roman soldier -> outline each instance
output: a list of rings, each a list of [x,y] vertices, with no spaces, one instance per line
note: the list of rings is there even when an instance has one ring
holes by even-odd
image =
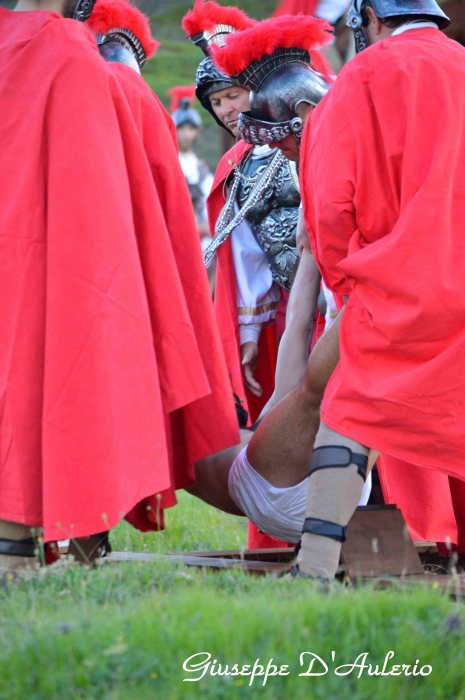
[[[193,150],[202,128],[202,121],[200,115],[193,105],[195,98],[195,85],[190,86],[176,86],[167,92],[172,97],[171,110],[171,115],[176,128],[180,164],[188,185],[196,218],[202,250],[207,248],[211,240],[209,229],[206,202],[213,183],[213,176],[208,166]],[[214,266],[212,272],[211,287],[214,282]]]
[[[453,285],[459,271],[444,278],[427,259],[441,260],[441,270],[452,270],[453,264],[443,240],[451,240],[454,261],[461,246],[458,222],[461,218],[458,193],[440,201],[434,193],[442,190],[441,154],[450,153],[449,138],[457,153],[465,149],[462,135],[437,132],[432,111],[424,112],[420,106],[431,99],[422,93],[429,80],[442,86],[436,100],[438,110],[448,102],[446,97],[463,78],[463,49],[446,39],[437,29],[447,25],[447,18],[434,1],[414,4],[357,3],[349,16],[360,52],[370,43],[378,44],[346,66],[332,91],[308,121],[302,145],[302,178],[306,218],[314,250],[328,286],[350,299],[339,321],[341,359],[327,387],[322,408],[322,420],[311,465],[311,481],[317,487],[308,501],[307,516],[296,572],[330,577],[334,574],[344,530],[375,451],[381,451],[397,461],[399,470],[428,469],[458,480],[464,477],[460,459],[464,446],[453,426],[463,425],[462,404],[454,394],[464,381],[459,358],[462,339],[457,325],[462,312],[460,290]],[[450,298],[450,312],[447,323],[434,324],[434,300]],[[460,156],[448,173],[449,192],[459,191],[463,177]],[[231,40],[218,60],[221,69],[241,51],[240,42]],[[420,213],[434,210],[441,237],[432,236]],[[462,102],[456,104],[448,123],[461,124]],[[304,122],[310,110],[304,104],[296,111]],[[245,129],[253,132],[254,124],[245,117]],[[251,43],[255,40],[251,32],[240,38]],[[406,69],[413,59],[420,72]],[[383,198],[388,198],[396,206],[386,208]],[[401,259],[403,276],[396,274]],[[424,441],[425,431],[435,438]],[[433,184],[438,177],[441,182],[440,189]],[[390,99],[396,93],[395,110]],[[422,153],[420,162],[411,155]],[[291,137],[283,135],[281,146]]]
[[[93,1],[35,3],[36,12],[26,0],[20,0],[13,12],[0,7],[0,79],[1,197],[0,314],[0,451],[2,458],[0,497],[0,568],[13,569],[34,561],[37,549],[31,538],[31,528],[42,531],[45,541],[74,537],[81,540],[108,531],[142,500],[168,488],[170,477],[158,367],[149,308],[156,282],[143,276],[138,241],[144,237],[157,212],[154,194],[137,200],[140,182],[150,171],[123,92],[98,53],[94,38],[82,23],[92,11]]]
[[[208,266],[216,253],[218,262],[215,308],[235,392],[243,398],[253,420],[257,417],[272,392],[276,355],[276,330],[274,326],[279,305],[285,305],[297,256],[295,237],[300,197],[296,174],[288,161],[278,150],[260,146],[254,148],[240,140],[220,161],[208,204],[210,227],[215,236],[204,257]],[[239,113],[248,108],[249,88],[235,85],[231,79],[216,68],[209,54],[212,45],[221,47],[227,35],[252,27],[256,23],[235,7],[221,7],[217,3],[198,0],[182,22],[187,34],[207,55],[198,68],[196,79],[196,93],[201,103],[222,127],[239,137],[237,122]]]
[[[235,444],[240,440],[231,386],[214,317],[208,282],[199,244],[196,224],[188,188],[179,163],[174,134],[169,126],[173,121],[151,89],[120,52],[121,61],[112,61],[109,65],[124,93],[137,127],[138,135],[144,147],[149,169],[141,188],[154,188],[161,215],[150,222],[150,234],[140,243],[144,252],[145,273],[148,279],[158,279],[163,301],[153,299],[151,310],[156,327],[155,346],[163,361],[160,372],[172,485],[159,496],[142,501],[126,518],[141,530],[156,529],[163,526],[163,509],[176,504],[175,490],[185,488],[195,480],[194,464],[199,458]],[[123,49],[137,60],[149,51],[151,36],[148,21],[136,7],[124,0],[98,0],[89,26],[99,38],[99,49],[107,45],[106,37],[114,38],[120,28],[124,29],[123,36],[132,38]],[[160,248],[162,244],[171,246],[170,266],[160,264]],[[184,305],[176,305],[176,290],[182,292]],[[180,314],[187,314],[187,322]]]
[[[263,146],[251,146],[240,140],[221,158],[207,205],[210,227],[214,239],[203,257],[208,267],[217,256],[215,311],[234,391],[241,399],[252,421],[256,420],[273,392],[277,353],[277,341],[284,332],[286,304],[297,257],[296,234],[300,196],[296,170],[279,150]],[[194,7],[184,18],[183,25],[188,37],[206,54],[196,73],[196,94],[200,102],[222,128],[239,138],[238,120],[239,112],[248,110],[249,88],[235,85],[230,77],[217,69],[210,56],[211,46],[223,47],[226,36],[253,27],[257,23],[236,7],[223,7],[212,1],[196,0]],[[249,547],[278,546],[279,542],[263,537],[253,528],[249,533]]]
[[[457,479],[412,465],[406,466],[403,461],[391,456],[382,454],[377,461],[378,471],[385,502],[397,504],[401,509],[413,540],[435,541],[441,543],[448,541],[461,552],[465,538],[463,525],[465,521],[461,499],[462,487]],[[276,121],[280,122],[283,116],[269,109],[268,116],[270,123],[266,129],[260,124],[254,124],[254,118],[261,115],[257,110],[262,110],[275,101],[262,88],[254,95],[250,114],[241,117],[244,140],[256,139],[259,133],[259,142],[266,143],[266,135]],[[280,147],[285,149],[291,157],[299,157],[300,148],[295,139],[284,135],[284,140],[279,142]],[[295,83],[293,95],[297,102],[304,97],[304,83]],[[219,59],[226,59],[229,53],[235,51],[240,55],[241,47],[222,53]],[[324,287],[329,305],[333,301],[331,293]],[[267,439],[270,452],[279,448]],[[339,309],[343,304],[343,299],[336,294]],[[263,459],[263,446],[260,444],[259,459]],[[249,40],[252,44],[256,39],[250,36]],[[238,70],[236,66],[230,65],[231,70]],[[254,444],[250,452],[254,457]]]

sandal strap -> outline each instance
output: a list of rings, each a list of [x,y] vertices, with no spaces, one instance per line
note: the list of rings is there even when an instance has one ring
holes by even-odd
[[[0,555],[16,556],[21,557],[31,558],[36,556],[36,543],[33,537],[21,540],[13,540],[0,538]]]

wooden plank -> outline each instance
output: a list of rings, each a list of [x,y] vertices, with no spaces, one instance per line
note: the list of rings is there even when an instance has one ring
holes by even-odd
[[[291,564],[283,562],[268,562],[219,558],[203,556],[199,557],[181,554],[163,555],[148,553],[114,552],[102,560],[102,563],[117,563],[139,561],[143,562],[154,561],[166,561],[178,565],[216,570],[232,569],[241,570],[251,575],[271,575],[278,576],[289,572]],[[462,599],[465,595],[465,580],[459,576],[426,574],[421,572],[420,574],[401,576],[358,577],[350,581],[351,585],[358,586],[372,583],[376,589],[381,590],[392,588],[397,590],[410,587],[426,586],[440,591],[455,598]],[[339,567],[338,574],[344,573],[342,567]]]
[[[252,561],[211,557],[200,557],[182,554],[174,554],[166,555],[147,553],[119,552],[112,552],[110,555],[100,560],[104,563],[115,563],[139,561],[147,562],[150,561],[167,561],[175,564],[201,568],[224,569],[231,569],[242,570],[251,573],[262,573],[278,574],[290,570],[290,564],[277,562],[272,562]]]
[[[341,562],[349,578],[365,577],[416,575],[423,574],[423,567],[409,534],[401,512],[396,507],[388,506],[365,506],[357,509],[349,523],[347,530],[347,539],[342,546],[341,555]]]
[[[426,554],[426,553],[430,554],[438,552],[437,543],[432,541],[412,541],[418,554]]]
[[[294,556],[294,547],[288,548],[278,548],[245,550],[222,550],[200,551],[184,553],[188,556],[221,558],[226,559],[240,559],[250,561],[285,562],[289,562],[293,560]]]

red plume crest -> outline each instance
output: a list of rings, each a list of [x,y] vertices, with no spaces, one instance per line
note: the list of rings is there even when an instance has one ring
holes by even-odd
[[[332,72],[327,60],[318,50],[328,44],[332,39],[332,28],[326,20],[308,16],[297,16],[285,15],[262,21],[250,29],[227,36],[224,49],[212,45],[211,53],[218,68],[226,74],[231,76],[241,73],[253,62],[281,48],[300,48],[310,52],[312,68],[329,80]]]
[[[222,24],[234,27],[238,31],[246,30],[257,24],[257,21],[251,18],[238,8],[229,6],[222,6],[212,0],[206,2],[203,0],[196,0],[193,9],[188,11],[182,21],[182,25],[186,33],[188,38],[198,35],[204,31],[211,30],[218,24]]]
[[[95,34],[101,34],[105,35],[109,30],[117,28],[124,28],[129,30],[138,38],[141,43],[147,58],[153,57],[160,45],[159,42],[155,41],[151,34],[149,19],[133,4],[127,0],[97,0],[91,16],[86,23]]]
[[[186,98],[190,100],[190,106],[192,106],[194,102],[195,98],[195,85],[191,85],[189,86],[176,86],[167,91],[167,94],[171,96],[171,102],[170,109],[171,113],[177,110],[181,99]]]

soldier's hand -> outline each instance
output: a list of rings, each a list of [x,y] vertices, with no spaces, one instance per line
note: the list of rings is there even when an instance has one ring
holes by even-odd
[[[249,341],[241,345],[241,357],[242,369],[246,388],[253,394],[258,397],[262,396],[263,390],[259,383],[255,380],[254,375],[258,361],[258,345],[253,342]]]

